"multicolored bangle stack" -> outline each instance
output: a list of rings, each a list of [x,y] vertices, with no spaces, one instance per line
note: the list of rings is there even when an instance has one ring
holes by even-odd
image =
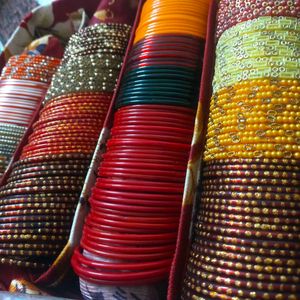
[[[54,58],[41,55],[24,55],[26,54],[11,57],[2,71],[0,79],[0,168],[0,177],[2,176],[11,158],[25,131],[29,125],[45,94],[50,83],[51,79],[61,60]]]
[[[229,1],[220,1],[218,19],[215,73],[213,84],[214,91],[211,102],[203,171],[200,203],[194,228],[194,236],[186,269],[181,298],[185,299],[298,299],[300,291],[299,262],[300,236],[300,122],[300,75],[299,71],[300,55],[299,35],[300,31],[300,1],[243,1]]]
[[[80,247],[75,253],[72,260],[74,270],[80,276],[82,292],[87,299],[96,299],[92,293],[104,299],[113,299],[118,290],[109,286],[119,287],[127,295],[131,295],[128,299],[158,300],[158,294],[148,286],[168,278],[176,241],[186,169],[194,125],[198,94],[209,1],[192,1],[188,4],[180,0],[147,0],[142,10],[140,22],[136,32],[134,43],[127,60],[116,102],[116,111],[110,139],[107,143],[107,150],[98,171],[98,178],[90,196],[91,211],[86,219]]]
[[[76,206],[90,161],[110,103],[130,33],[130,26],[115,24],[99,24],[81,30],[70,39],[62,63],[54,77],[45,99],[38,121],[33,126],[33,132],[29,138],[28,144],[24,147],[19,161],[15,163],[6,184],[0,190],[0,225],[1,231],[0,240],[6,241],[0,244],[1,263],[43,269],[48,267],[60,252],[67,241]],[[118,45],[118,53],[113,52]]]

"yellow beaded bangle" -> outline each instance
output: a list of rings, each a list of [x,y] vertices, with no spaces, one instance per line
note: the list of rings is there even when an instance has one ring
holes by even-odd
[[[230,144],[251,143],[258,143],[256,144],[267,142],[278,144],[284,144],[297,145],[297,148],[300,144],[300,138],[295,136],[260,136],[256,133],[255,132],[252,136],[252,132],[248,135],[244,135],[233,133],[228,134],[216,137],[216,136],[207,139],[207,145],[212,144]]]
[[[219,134],[217,137],[219,140],[226,139],[231,139],[237,143],[239,142],[239,139],[244,139],[256,137],[260,140],[262,141],[264,139],[270,138],[274,140],[276,142],[282,141],[284,143],[289,143],[300,137],[300,133],[299,131],[287,130],[259,130],[255,131],[246,131],[235,133],[237,132],[231,132]],[[207,135],[208,139],[207,140],[211,138],[216,138],[216,134],[210,135],[212,136]],[[300,140],[297,140],[297,143],[300,144]]]
[[[237,125],[241,123],[245,125],[243,128],[245,129],[247,124],[265,124],[276,123],[281,125],[286,124],[298,124],[299,122],[299,115],[285,116],[278,116],[272,115],[252,117],[251,114],[239,113],[241,114],[235,114],[217,117],[218,118],[213,118],[213,122],[216,123],[223,123],[224,126]]]
[[[295,132],[297,137],[299,136],[300,124],[285,124],[281,125],[281,124],[272,123],[270,124],[247,124],[246,129],[247,127],[247,131],[255,131],[255,132],[259,130],[261,131],[272,130],[285,130],[282,132],[289,130],[291,130]],[[222,123],[213,124],[209,123],[208,133],[207,136],[214,136],[220,134],[228,133],[233,132],[244,132],[237,126],[228,126],[224,127]],[[245,128],[242,129],[245,131]]]
[[[244,150],[249,151],[259,150],[270,151],[290,151],[295,152],[300,151],[300,145],[295,144],[277,143],[265,142],[257,143],[254,138],[246,143],[242,141],[241,141],[237,144],[232,142],[230,139],[219,141],[211,142],[207,144],[206,145],[207,150],[214,152],[216,148],[218,152],[220,147],[224,150],[225,147],[227,152],[228,151],[240,151]],[[213,144],[215,143],[219,145],[217,145]]]
[[[212,115],[216,113],[224,114],[228,114],[230,112],[236,112],[234,113],[245,111],[253,112],[260,111],[266,112],[270,111],[274,111],[278,113],[284,112],[285,111],[290,112],[288,111],[295,112],[300,111],[300,106],[295,104],[287,104],[279,103],[279,100],[274,103],[262,104],[260,100],[252,100],[254,101],[247,100],[247,103],[240,101],[241,102],[225,103],[226,104],[215,106],[217,105],[211,105],[210,110],[210,114]]]
[[[280,117],[291,117],[296,118],[300,116],[300,111],[296,105],[294,109],[286,109],[279,111],[277,111],[273,109],[262,110],[258,104],[257,106],[256,106],[252,108],[247,108],[242,111],[241,108],[228,109],[221,112],[217,110],[211,112],[210,114],[211,118],[216,119],[227,116],[230,117],[234,116],[239,117],[239,116],[244,117],[253,116],[254,112],[256,117],[262,117],[273,116],[277,118]]]

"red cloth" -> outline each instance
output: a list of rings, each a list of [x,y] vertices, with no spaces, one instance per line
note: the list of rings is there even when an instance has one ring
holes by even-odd
[[[89,24],[90,25],[107,22],[118,23],[133,25],[138,5],[139,0],[102,0],[96,10]]]

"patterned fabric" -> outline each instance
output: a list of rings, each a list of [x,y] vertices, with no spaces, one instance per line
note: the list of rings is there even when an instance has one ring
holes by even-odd
[[[23,279],[16,279],[12,281],[9,287],[9,291],[12,293],[21,293],[33,295],[40,295],[44,296],[49,295],[49,294],[43,291],[31,283]]]
[[[92,16],[99,3],[99,0],[58,0],[48,5],[36,7],[27,17],[25,17],[10,39],[4,47],[4,51],[0,54],[0,70],[1,70],[10,56],[22,53],[32,42],[41,37],[48,36],[52,36],[59,39],[60,43],[66,43],[69,37],[80,28],[84,26],[88,19],[88,16]],[[40,47],[43,49],[47,48],[54,50],[52,54],[49,50],[46,55],[61,57],[60,50],[57,54],[53,38],[36,41],[41,43]],[[46,44],[50,41],[50,45]]]
[[[99,2],[100,3],[89,24],[90,25],[101,23],[109,21],[115,23],[123,23],[132,25],[134,21],[137,8],[138,4],[138,0],[104,0]]]
[[[26,15],[34,8],[38,5],[37,1],[33,0],[0,0],[0,18],[1,22],[0,33],[0,41],[4,44],[6,43],[24,17]]]
[[[38,54],[60,58],[63,56],[64,50],[64,45],[61,40],[52,35],[47,35],[45,36],[35,40],[31,43],[25,48],[25,52],[32,55],[40,55]]]

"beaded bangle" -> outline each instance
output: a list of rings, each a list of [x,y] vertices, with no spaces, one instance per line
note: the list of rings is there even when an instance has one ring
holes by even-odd
[[[221,38],[219,39],[218,44],[229,40],[238,36],[246,35],[253,32],[258,31],[265,31],[267,32],[277,30],[274,32],[282,31],[289,32],[289,34],[296,35],[296,32],[298,32],[300,27],[299,20],[296,19],[298,18],[280,16],[280,17],[264,16],[259,18],[240,23],[223,33]]]
[[[283,0],[276,0],[271,2],[255,1],[247,1],[241,2],[236,0],[230,1],[226,0],[222,0],[219,2],[219,6],[217,18],[217,31],[216,35],[218,39],[221,36],[223,32],[239,23],[265,16],[270,16],[274,17],[276,16],[293,17],[297,18],[300,14],[299,2],[296,0],[289,1]]]
[[[218,42],[216,51],[217,55],[214,80],[213,84],[215,92],[221,88],[242,80],[267,77],[284,78],[296,79],[300,77],[299,72],[296,67],[299,59],[299,43],[295,36],[299,35],[300,26],[297,19],[283,17],[279,18],[265,17],[241,23],[227,30],[221,37]],[[276,48],[276,43],[279,44]]]

